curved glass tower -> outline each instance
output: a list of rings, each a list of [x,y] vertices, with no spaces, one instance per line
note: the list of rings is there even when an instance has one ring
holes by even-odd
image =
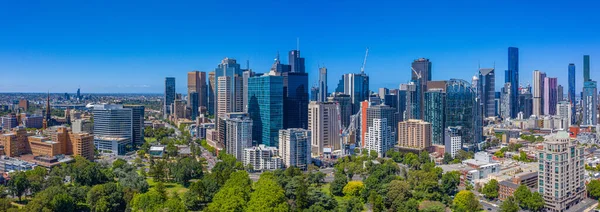
[[[476,129],[475,124],[474,109],[475,93],[470,83],[464,80],[458,79],[450,79],[446,85],[446,115],[445,119],[447,127],[456,127],[461,126],[463,130],[461,131],[463,142],[462,146],[471,149],[475,147],[477,141],[474,135],[479,134],[473,131],[482,129]]]

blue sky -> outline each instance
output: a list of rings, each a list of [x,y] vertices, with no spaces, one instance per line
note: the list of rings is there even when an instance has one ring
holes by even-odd
[[[520,47],[520,79],[522,83],[530,82],[533,70],[538,69],[559,78],[559,83],[567,88],[567,63],[576,63],[578,75],[578,93],[582,86],[582,55],[591,54],[593,80],[599,78],[600,54],[600,21],[597,15],[600,3],[592,0],[550,1],[485,0],[377,1],[318,1],[314,0],[294,1],[204,1],[0,1],[0,92],[75,92],[80,85],[82,92],[135,92],[158,93],[163,91],[164,76],[175,76],[177,81],[177,92],[185,92],[186,73],[191,70],[210,71],[225,57],[234,57],[243,64],[249,59],[252,70],[259,72],[267,72],[277,51],[281,51],[283,61],[287,63],[287,51],[296,48],[296,37],[300,38],[300,52],[306,59],[311,85],[316,84],[318,64],[324,64],[329,70],[329,91],[333,90],[342,73],[359,72],[366,46],[370,48],[366,71],[371,77],[371,90],[381,87],[396,88],[410,78],[410,62],[419,57],[430,58],[433,64],[433,80],[456,78],[469,80],[477,71],[478,63],[483,67],[492,67],[495,62],[498,90],[504,82],[504,71],[507,66],[507,47],[512,46]]]

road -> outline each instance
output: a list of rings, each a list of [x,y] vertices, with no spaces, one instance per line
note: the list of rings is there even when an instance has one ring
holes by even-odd
[[[177,136],[181,136],[182,134],[180,130],[176,127],[166,122],[164,122],[165,126],[165,127],[170,128],[175,130],[176,137]]]

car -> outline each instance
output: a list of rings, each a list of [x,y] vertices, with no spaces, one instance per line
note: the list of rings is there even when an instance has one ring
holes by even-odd
[[[488,212],[489,211],[493,210],[491,208],[487,208]]]

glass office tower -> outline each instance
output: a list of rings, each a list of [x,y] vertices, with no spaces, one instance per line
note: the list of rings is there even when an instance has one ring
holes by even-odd
[[[460,79],[451,79],[447,82],[446,93],[446,111],[445,115],[446,127],[456,127],[461,126],[463,130],[462,131],[463,146],[470,149],[474,148],[479,139],[476,140],[475,135],[480,133],[473,132],[476,130],[483,130],[481,129],[475,129],[474,122],[475,122],[474,111],[475,93],[470,83]]]
[[[249,100],[248,107],[248,112],[253,121],[252,134],[253,140],[259,144],[263,144],[267,146],[273,146],[278,147],[278,131],[283,128],[283,76],[264,75],[248,78],[248,96]]]
[[[424,100],[425,104],[424,119],[427,122],[431,123],[431,144],[436,145],[444,145],[444,134],[445,118],[444,114],[446,102],[446,95],[443,89],[429,89],[425,94]]]

